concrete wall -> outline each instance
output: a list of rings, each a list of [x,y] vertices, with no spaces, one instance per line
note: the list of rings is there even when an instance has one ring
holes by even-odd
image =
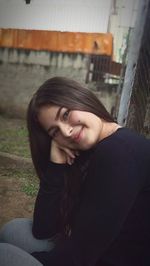
[[[124,53],[126,48],[128,44],[128,40],[129,36],[128,35],[130,30],[134,28],[138,10],[139,8],[139,4],[140,0],[117,0],[112,2],[112,9],[110,17],[108,32],[112,32],[114,39],[114,61],[120,62],[121,63],[122,62]]]
[[[56,75],[60,76],[64,76],[75,79],[85,85],[84,82],[84,71],[82,70],[70,68],[69,67],[65,69],[57,68],[53,67],[47,68],[43,66],[32,65],[5,64],[1,64],[0,67],[0,113],[4,113],[9,116],[14,117],[25,118],[27,106],[32,95],[43,82],[47,79]],[[103,90],[96,93],[97,95],[106,107],[108,111],[112,112],[111,111],[116,105],[118,101],[118,96],[116,91],[112,90],[108,91]],[[91,89],[95,89],[95,83],[87,85]]]
[[[87,69],[87,56],[82,54],[71,54],[55,53],[32,51],[28,51],[12,49],[4,49],[0,49],[0,112],[3,112],[10,116],[25,118],[27,106],[32,95],[43,82],[47,79],[54,76],[65,76],[76,80],[80,82],[85,85],[85,80]],[[99,89],[100,90],[96,92],[98,97],[100,98],[108,110],[109,112],[115,107],[118,100],[117,92],[112,89],[103,90],[103,85],[100,85]],[[90,83],[86,86],[93,90],[96,90],[97,83]]]
[[[5,48],[0,48],[0,62],[3,63],[28,64],[26,65],[40,65],[44,66],[60,68],[63,67],[63,68],[72,67],[75,69],[86,69],[87,67],[87,63],[88,57],[86,54],[76,53],[68,53],[43,51],[29,50],[25,49]]]
[[[26,107],[32,95],[43,82],[47,79],[54,76],[65,76],[73,78],[83,82],[83,77],[82,70],[76,69],[71,68],[73,67],[68,67],[65,69],[53,67],[46,67],[38,65],[12,64],[5,63],[0,65],[0,111],[16,117],[25,117]]]

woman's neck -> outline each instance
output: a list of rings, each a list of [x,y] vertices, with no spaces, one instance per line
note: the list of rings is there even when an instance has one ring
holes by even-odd
[[[100,141],[116,132],[118,128],[120,128],[122,127],[118,124],[114,122],[108,122],[104,120],[102,122],[102,128],[100,134]]]

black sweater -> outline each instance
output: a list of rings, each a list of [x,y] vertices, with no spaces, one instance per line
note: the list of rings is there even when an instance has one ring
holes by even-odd
[[[44,266],[91,266],[100,265],[129,266],[150,266],[150,141],[125,128],[120,128],[113,134],[98,143],[91,153],[91,157],[86,178],[84,184],[80,205],[74,217],[71,236],[67,239],[61,242],[50,252],[34,252],[32,255],[40,261]],[[41,180],[40,187],[36,201],[34,214],[33,231],[34,236],[41,239],[53,237],[60,229],[60,219],[59,214],[61,194],[64,182],[63,178],[63,174],[67,166],[50,162],[45,177]]]

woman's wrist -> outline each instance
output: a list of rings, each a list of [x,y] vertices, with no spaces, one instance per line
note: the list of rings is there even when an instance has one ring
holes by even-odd
[[[55,159],[55,160],[50,158],[50,162],[56,165],[61,165],[66,164],[66,161]]]

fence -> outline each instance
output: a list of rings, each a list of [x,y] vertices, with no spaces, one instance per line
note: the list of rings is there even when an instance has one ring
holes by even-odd
[[[93,81],[104,81],[105,77],[105,74],[113,75],[115,77],[112,77],[118,79],[120,75],[121,69],[121,64],[116,62],[112,61],[112,57],[108,55],[95,55],[93,54],[89,56],[88,61],[87,72],[86,79],[86,83],[88,83],[90,79]],[[91,79],[90,77],[91,75]]]
[[[150,32],[149,28],[150,22],[150,0],[147,7],[146,16],[144,27],[139,54],[135,76],[135,78],[132,91],[130,104],[128,114],[126,125],[131,128],[133,128],[138,132],[150,135]]]
[[[118,119],[121,124],[134,129],[138,132],[150,136],[150,32],[149,28],[150,22],[150,0],[145,0],[139,3],[139,11],[135,28],[131,36],[131,44],[129,48],[129,52],[127,53],[128,59],[121,97],[120,106],[118,115]]]
[[[87,69],[86,82],[93,81],[99,82],[100,81],[104,82],[106,72],[110,78],[120,79],[118,90],[118,101],[115,106],[113,112],[114,117],[118,117],[118,122],[122,125],[132,128],[138,132],[150,136],[150,32],[149,28],[150,22],[150,0],[139,1],[137,19],[134,29],[130,28],[129,30],[127,47],[125,51],[124,58],[122,65],[118,63],[112,61],[111,56],[99,55],[93,55],[89,56],[89,60]]]

